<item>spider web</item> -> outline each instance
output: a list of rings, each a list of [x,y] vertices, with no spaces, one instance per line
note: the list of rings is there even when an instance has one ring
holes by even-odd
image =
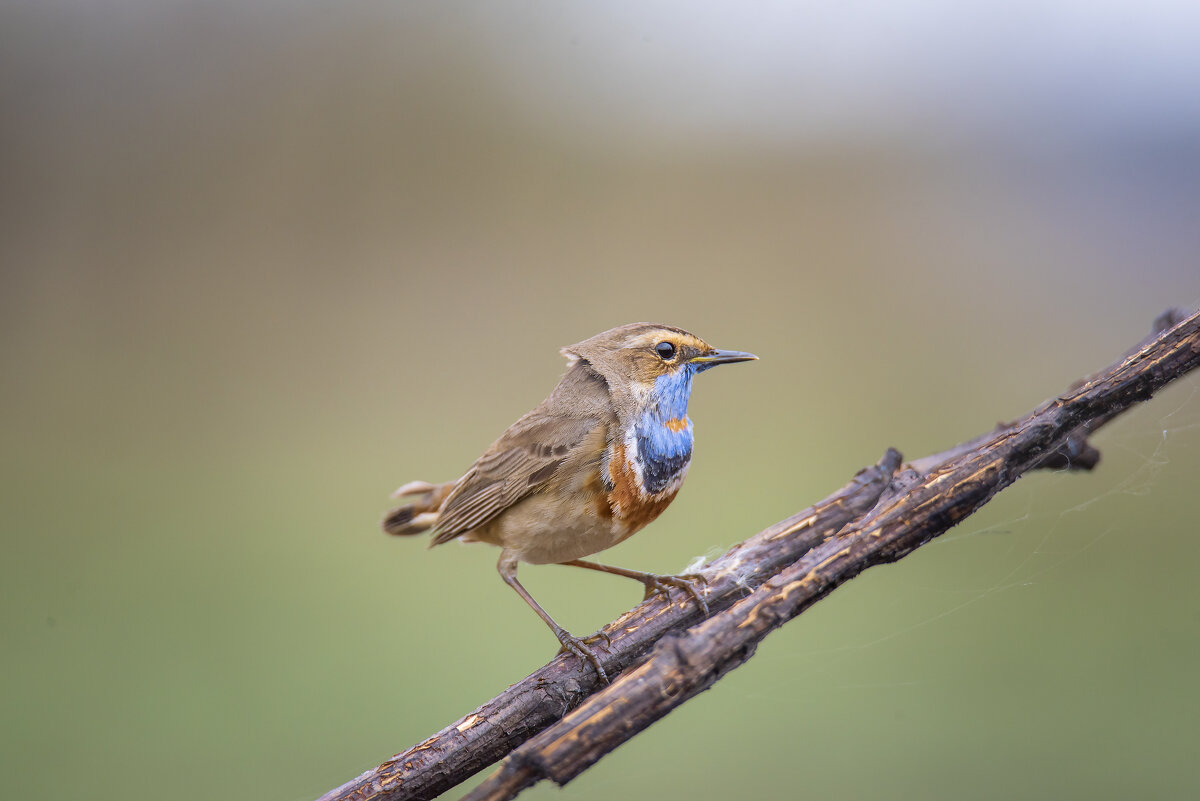
[[[1105,546],[1110,537],[1130,534],[1125,518],[1132,514],[1148,522],[1140,531],[1133,532],[1139,545],[1154,548],[1152,537],[1193,531],[1200,512],[1200,492],[1192,509],[1163,509],[1155,492],[1164,478],[1174,480],[1176,472],[1200,479],[1200,383],[1186,378],[1151,401],[1118,418],[1091,438],[1102,454],[1101,464],[1092,472],[1036,471],[1025,475],[977,513],[897,565],[871,569],[864,575],[890,584],[889,590],[924,597],[916,612],[885,610],[886,631],[871,634],[870,625],[843,627],[829,639],[842,641],[813,646],[795,624],[784,628],[793,632],[785,653],[772,657],[797,662],[784,678],[761,686],[746,697],[769,696],[799,681],[838,674],[839,667],[864,658],[864,652],[879,651],[961,615],[971,616],[979,605],[1042,583],[1079,578],[1074,567],[1087,553]],[[937,571],[917,570],[924,578],[905,571],[917,561],[942,552]],[[805,614],[819,616],[821,607],[834,599],[868,586],[856,580]],[[926,683],[932,679],[926,675],[910,679],[896,678],[872,686],[896,687]],[[865,686],[835,681],[833,686],[849,689]],[[868,605],[859,608],[869,615],[880,610]],[[1167,412],[1155,410],[1166,401]]]

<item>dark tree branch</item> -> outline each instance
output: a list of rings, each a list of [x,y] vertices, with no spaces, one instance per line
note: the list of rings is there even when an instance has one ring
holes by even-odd
[[[1042,467],[1091,469],[1099,456],[1085,439],[1100,425],[1200,364],[1200,315],[1173,314],[1155,322],[1160,331],[1116,365],[1084,381],[1017,422],[944,453],[913,462],[897,473],[901,456],[892,450],[831,497],[743,542],[701,570],[710,579],[707,598],[714,615],[704,622],[686,596],[649,600],[603,629],[613,644],[597,649],[610,675],[626,670],[654,647],[647,659],[579,706],[597,688],[595,674],[572,657],[561,656],[453,725],[323,797],[322,801],[338,799],[424,799],[434,797],[512,751],[499,770],[471,794],[471,799],[506,799],[545,777],[564,784],[617,746],[748,659],[761,638],[869,566],[897,560],[966,517],[1027,470]]]
[[[641,665],[625,674],[565,718],[514,751],[492,776],[466,797],[472,801],[508,799],[545,777],[563,785],[621,744],[749,659],[763,637],[872,565],[896,561],[963,520],[1028,470],[1048,463],[1072,466],[1086,434],[1200,364],[1200,313],[1178,322],[1179,315],[1163,316],[1155,325],[1168,328],[1118,363],[978,443],[909,465],[901,471],[871,511],[813,549],[727,610],[684,632],[664,638]]]
[[[571,655],[561,655],[474,711],[417,745],[323,796],[319,801],[393,801],[434,798],[493,763],[573,709],[600,686],[594,670]],[[774,574],[872,507],[890,482],[901,461],[900,454],[890,449],[875,466],[862,470],[847,485],[820,502],[738,544],[701,570],[708,579],[705,596],[712,614],[727,608]],[[646,601],[602,629],[612,643],[595,647],[607,672],[613,676],[636,662],[666,633],[685,629],[702,618],[694,602],[684,593],[673,593],[670,601],[656,597]]]

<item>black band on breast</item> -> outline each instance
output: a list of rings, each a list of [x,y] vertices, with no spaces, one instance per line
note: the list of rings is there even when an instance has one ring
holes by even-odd
[[[647,494],[656,494],[662,491],[676,479],[690,461],[691,454],[690,450],[677,454],[660,454],[652,455],[653,451],[647,437],[638,436],[638,459],[643,478],[644,490]]]

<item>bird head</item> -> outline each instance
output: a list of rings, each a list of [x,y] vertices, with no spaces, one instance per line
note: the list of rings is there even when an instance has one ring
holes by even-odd
[[[673,406],[682,401],[685,410],[692,377],[697,373],[718,365],[758,359],[755,355],[746,352],[716,349],[698,337],[682,329],[653,323],[633,323],[608,330],[562,350],[571,365],[581,360],[607,380],[617,408],[631,411],[668,403]]]

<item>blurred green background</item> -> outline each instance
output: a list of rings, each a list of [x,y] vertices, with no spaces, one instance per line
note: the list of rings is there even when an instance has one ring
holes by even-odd
[[[618,324],[646,319],[687,327],[720,347],[754,350],[762,361],[704,375],[690,407],[699,442],[687,486],[668,514],[603,560],[647,570],[676,571],[821,498],[890,445],[918,458],[1021,414],[1136,343],[1166,306],[1200,304],[1200,11],[1183,3],[790,5],[180,2],[40,2],[0,7],[0,351],[3,460],[3,678],[0,783],[9,797],[123,799],[132,790],[181,798],[313,798],[452,722],[553,656],[553,638],[494,573],[495,550],[386,539],[376,527],[392,489],[410,479],[449,480],[554,385],[563,367],[556,349]],[[1193,376],[1097,435],[1105,460],[1093,475],[1031,475],[944,539],[894,566],[870,571],[770,638],[750,663],[566,787],[538,786],[527,797],[1178,798],[1200,795],[1198,728],[1200,382]],[[568,629],[589,632],[635,604],[640,593],[623,581],[541,566],[521,572],[531,590]]]

